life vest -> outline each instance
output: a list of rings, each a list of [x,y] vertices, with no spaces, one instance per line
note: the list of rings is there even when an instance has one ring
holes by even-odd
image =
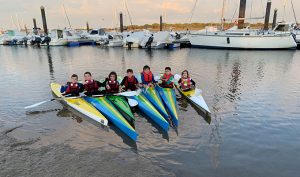
[[[162,78],[163,78],[162,84],[164,87],[168,87],[173,88],[173,82],[170,81],[170,79],[173,75],[172,74],[166,75],[166,73],[165,73]]]
[[[135,76],[133,76],[130,78],[127,76],[126,75],[124,86],[125,86],[125,90],[129,90],[128,89],[132,90],[136,90],[136,84],[138,84],[136,80]]]
[[[96,81],[92,80],[86,80],[84,86],[85,86],[85,90],[90,93],[97,91],[98,91],[99,86],[98,85]]]
[[[73,83],[69,82],[66,84],[68,84],[65,94],[68,95],[66,94],[79,95],[79,92],[80,88],[78,84],[79,83]]]
[[[150,70],[148,74],[147,74],[144,72],[140,73],[143,75],[144,79],[145,82],[148,83],[152,83],[153,81],[153,75],[151,71]]]
[[[118,81],[114,81],[108,80],[107,83],[108,86],[109,84],[110,89],[105,88],[107,89],[106,90],[107,92],[111,92],[114,93],[119,92],[119,85]]]
[[[180,85],[182,90],[186,90],[191,88],[192,82],[191,83],[191,78],[181,78],[181,82]]]

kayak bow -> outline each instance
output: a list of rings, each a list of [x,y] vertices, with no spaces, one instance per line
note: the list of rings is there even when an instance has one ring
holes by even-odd
[[[165,131],[167,132],[169,129],[169,124],[166,120],[158,111],[147,99],[144,94],[144,93],[141,92],[139,95],[131,97],[132,98],[138,101],[138,105],[139,109],[143,112],[156,123]]]
[[[66,98],[61,100],[63,101],[63,102],[74,109],[75,110],[100,123],[103,125],[107,126],[108,122],[108,120],[96,109],[82,98]],[[61,85],[56,83],[51,83],[50,87],[51,87],[52,92],[58,97],[63,97],[61,93],[60,92]]]
[[[175,126],[178,127],[179,122],[178,119],[176,99],[175,91],[174,88],[163,88],[157,85],[155,88],[156,88],[162,99],[170,115]]]

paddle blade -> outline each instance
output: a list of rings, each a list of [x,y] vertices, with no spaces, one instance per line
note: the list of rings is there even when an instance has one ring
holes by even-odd
[[[135,91],[128,91],[124,92],[118,93],[118,95],[126,96],[127,97],[136,96],[137,94],[137,92]]]
[[[55,99],[49,99],[51,100],[47,100],[37,103],[36,103],[32,105],[24,107],[24,109],[28,109],[36,107],[43,104],[54,100]]]
[[[128,97],[128,102],[131,107],[133,107],[138,105],[138,102],[136,100],[129,98]]]
[[[154,80],[158,82],[160,80],[160,76],[156,76],[155,75]]]
[[[178,82],[180,80],[181,76],[180,74],[175,74],[174,76],[174,80],[176,80]]]

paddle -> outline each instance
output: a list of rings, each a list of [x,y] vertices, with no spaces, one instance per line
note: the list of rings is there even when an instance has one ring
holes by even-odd
[[[62,97],[54,98],[47,100],[36,103],[35,104],[24,107],[24,109],[28,109],[33,108],[46,103],[56,100],[63,100],[67,99],[82,98],[87,96],[85,95],[80,95],[82,96],[72,97],[64,97],[66,96]],[[113,94],[106,94],[96,95],[92,95],[92,97],[100,97],[110,95],[119,95],[128,97],[137,95],[140,94],[136,91],[126,91],[128,92],[124,92]],[[129,98],[128,101],[129,105],[133,107],[137,105],[138,103],[137,101]]]

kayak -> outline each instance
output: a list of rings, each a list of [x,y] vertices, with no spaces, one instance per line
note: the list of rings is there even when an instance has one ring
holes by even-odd
[[[106,97],[99,97],[95,98],[93,97],[85,97],[84,99],[88,102],[90,103],[103,114],[117,127],[121,130],[133,140],[136,141],[138,135],[135,130],[126,120],[122,115],[113,105]]]
[[[167,121],[169,118],[169,116],[165,108],[162,100],[159,95],[159,94],[155,88],[153,87],[149,87],[148,89],[144,88],[142,89],[145,96],[154,106],[161,114]]]
[[[176,87],[181,94],[186,98],[192,102],[195,106],[201,110],[207,115],[211,114],[211,113],[201,93],[201,90],[196,88],[194,89],[192,89],[187,91],[183,91],[178,87],[180,86],[176,86]]]
[[[178,118],[176,102],[176,97],[174,88],[163,88],[158,85],[155,87],[162,99],[170,115],[175,126],[178,127]]]
[[[129,105],[125,97],[121,96],[117,96],[111,95],[113,96],[106,96],[106,97],[119,111],[134,128],[134,122],[136,119],[133,114]]]
[[[98,122],[103,125],[107,126],[108,124],[108,120],[95,108],[90,104],[87,102],[82,98],[65,98],[67,99],[63,99],[63,102],[67,104],[67,105],[71,107],[75,110]],[[61,85],[56,83],[51,83],[50,87],[51,87],[52,92],[58,97],[62,97],[62,95],[60,92]]]
[[[150,118],[156,123],[165,131],[167,132],[169,129],[169,124],[166,120],[159,112],[151,103],[150,100],[149,102],[142,91],[139,95],[131,97],[129,98],[135,99],[138,103],[138,108]]]

